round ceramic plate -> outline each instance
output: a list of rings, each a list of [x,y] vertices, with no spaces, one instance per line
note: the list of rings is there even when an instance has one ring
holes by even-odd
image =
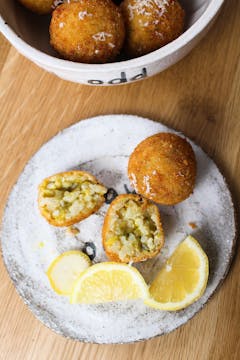
[[[223,177],[214,162],[195,144],[191,143],[196,155],[198,170],[196,186],[193,195],[183,202],[175,206],[160,206],[165,234],[165,245],[160,255],[153,259],[136,265],[148,283],[152,280],[155,274],[177,246],[188,234],[192,234],[197,238],[209,257],[210,265],[210,275],[207,288],[201,299],[184,310],[175,312],[165,312],[149,308],[140,301],[119,302],[97,305],[70,305],[67,297],[56,295],[49,285],[46,271],[52,260],[59,254],[67,250],[86,248],[86,243],[95,250],[93,262],[107,261],[101,243],[101,229],[105,213],[109,205],[105,204],[97,213],[76,225],[80,231],[77,235],[72,235],[64,228],[56,228],[50,225],[40,216],[37,204],[37,192],[39,183],[46,177],[56,173],[73,169],[81,169],[91,172],[106,186],[115,190],[119,194],[131,191],[127,175],[127,166],[129,156],[137,144],[147,137],[159,132],[175,132],[162,124],[134,116],[118,115],[96,117],[80,122],[61,132],[42,147],[29,161],[10,195],[4,214],[2,232],[2,250],[7,269],[19,293],[32,311],[44,324],[62,335],[82,341],[101,343],[124,343],[142,340],[168,333],[186,322],[201,309],[226,275],[233,253],[235,238],[235,230],[234,211],[231,196]]]

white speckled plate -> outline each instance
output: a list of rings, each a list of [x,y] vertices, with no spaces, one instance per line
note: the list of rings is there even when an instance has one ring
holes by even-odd
[[[234,251],[235,231],[234,209],[229,191],[223,177],[213,161],[197,146],[192,143],[197,158],[198,172],[195,190],[192,196],[177,206],[160,206],[165,234],[165,246],[158,257],[137,265],[147,282],[151,281],[155,273],[181,240],[188,234],[194,234],[208,255],[210,263],[210,276],[207,288],[201,299],[184,310],[176,312],[163,312],[146,307],[141,301],[137,301],[99,305],[70,305],[67,298],[56,295],[50,287],[45,272],[51,262],[59,253],[71,249],[82,249],[87,241],[96,245],[95,263],[106,260],[101,243],[101,229],[103,218],[108,206],[106,203],[100,211],[77,225],[81,233],[74,236],[67,233],[65,229],[52,227],[40,216],[37,205],[37,188],[42,179],[55,173],[77,168],[89,171],[98,177],[101,182],[120,193],[125,193],[130,188],[127,176],[128,157],[138,143],[150,135],[160,132],[173,131],[162,124],[134,116],[118,115],[108,115],[82,121],[61,132],[42,147],[29,161],[10,195],[4,214],[2,230],[2,248],[4,260],[9,273],[19,293],[36,316],[47,326],[64,336],[87,342],[106,343],[123,343],[137,341],[168,333],[186,322],[202,308],[226,275]],[[192,230],[191,223],[198,227]]]

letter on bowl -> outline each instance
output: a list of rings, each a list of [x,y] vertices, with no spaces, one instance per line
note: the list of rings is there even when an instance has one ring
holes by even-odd
[[[143,68],[140,73],[130,78],[128,78],[125,72],[121,72],[120,77],[115,78],[108,81],[98,80],[96,79],[92,80],[88,80],[87,82],[92,85],[99,85],[108,84],[112,85],[121,84],[138,80],[142,79],[148,76],[147,73],[147,69],[145,68]]]

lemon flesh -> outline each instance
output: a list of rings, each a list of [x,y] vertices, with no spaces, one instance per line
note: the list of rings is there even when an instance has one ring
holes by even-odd
[[[148,288],[142,276],[134,267],[124,264],[120,264],[112,262],[104,262],[92,266],[83,272],[79,277],[75,284],[70,300],[71,303],[76,303],[93,304],[118,301],[131,300],[149,297]]]
[[[209,264],[207,256],[196,239],[189,235],[176,249],[172,256],[167,261],[164,267],[160,271],[150,286],[150,298],[145,300],[145,304],[146,304],[157,309],[171,311],[179,310],[184,308],[191,304],[201,297],[206,288],[209,272]]]
[[[70,295],[72,291],[73,285],[81,273],[92,264],[88,256],[80,251],[74,250],[72,251],[68,251],[62,254],[55,259],[51,264],[47,271],[47,275],[51,285],[55,292],[61,295]]]

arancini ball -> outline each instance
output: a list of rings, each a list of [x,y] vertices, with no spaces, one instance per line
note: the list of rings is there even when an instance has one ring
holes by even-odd
[[[122,9],[126,27],[126,44],[125,49],[127,54],[132,57],[137,57],[146,54],[159,48],[167,44],[175,39],[183,32],[185,13],[183,9],[177,0],[124,0],[121,6]]]
[[[20,3],[33,12],[39,14],[47,14],[52,12],[54,4],[54,0],[19,0]]]
[[[53,12],[50,27],[50,42],[54,49],[66,59],[86,63],[103,63],[113,61],[120,52],[124,43],[125,33],[125,29],[122,14],[118,6],[114,4],[111,0],[100,0],[96,1],[86,0],[81,1],[66,3],[58,6]]]
[[[129,159],[128,168],[128,176],[131,184],[137,193],[157,203],[165,205],[174,205],[188,198],[193,191],[196,177],[196,163],[194,151],[191,146],[186,140],[179,136],[171,133],[159,133],[144,140],[135,148]]]

